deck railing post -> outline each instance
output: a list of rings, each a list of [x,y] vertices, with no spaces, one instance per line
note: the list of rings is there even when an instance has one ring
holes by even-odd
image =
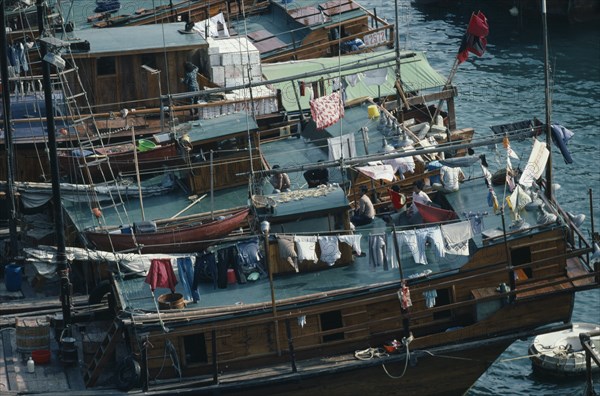
[[[288,349],[289,349],[292,368],[292,372],[296,373],[297,369],[295,355],[291,330],[290,321],[289,319],[285,319],[286,334],[288,339]]]
[[[219,383],[218,374],[218,366],[217,351],[216,330],[213,329],[211,332],[211,341],[212,355],[213,377],[213,381],[214,385]]]

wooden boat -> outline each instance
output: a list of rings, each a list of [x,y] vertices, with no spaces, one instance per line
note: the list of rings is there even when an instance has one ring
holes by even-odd
[[[422,204],[418,202],[412,202],[417,208],[422,219],[424,223],[439,223],[447,221],[454,220],[458,218],[457,214],[453,211]]]
[[[589,323],[573,323],[571,328],[556,332],[549,333],[536,336],[529,348],[530,357],[534,371],[544,374],[561,377],[580,376],[586,374],[586,369],[585,352],[581,344],[579,334],[584,333],[596,332],[600,331],[600,325]],[[592,345],[595,345],[596,350],[600,349],[600,337],[591,337]],[[592,370],[596,371],[600,370],[599,366],[593,365]]]
[[[598,267],[588,258],[593,247],[552,194],[551,171],[541,183],[536,182],[549,162],[532,166],[546,146],[534,137],[531,157],[526,169],[541,171],[518,181],[539,194],[545,205],[560,221],[539,221],[536,215],[515,206],[511,214],[501,211],[485,218],[485,225],[474,231],[470,215],[488,211],[487,195],[495,191],[488,169],[481,166],[487,185],[479,178],[466,180],[457,191],[438,196],[443,208],[453,211],[459,217],[450,224],[400,224],[397,217],[375,218],[372,223],[351,230],[364,243],[352,245],[352,262],[337,267],[337,248],[349,233],[347,211],[329,215],[318,211],[315,201],[285,194],[258,200],[260,207],[255,210],[262,227],[253,229],[263,242],[264,261],[255,255],[253,264],[264,272],[257,280],[224,285],[220,290],[210,284],[198,286],[202,299],[179,310],[157,310],[151,292],[140,295],[143,279],[112,278],[116,302],[115,318],[83,377],[88,387],[95,386],[121,336],[125,335],[131,354],[124,363],[134,374],[119,384],[123,391],[138,386],[148,393],[175,390],[183,394],[328,394],[385,394],[393,390],[420,395],[463,394],[515,339],[561,330],[571,320],[576,292],[600,287]],[[265,162],[292,165],[259,173],[256,180],[284,170],[293,181],[315,164],[307,160],[307,152],[317,158],[331,153],[313,148],[324,146],[323,132],[304,128],[304,140],[285,137],[260,145]],[[434,146],[339,159],[318,166],[339,166],[341,176],[352,166],[369,160],[429,154],[501,143],[503,136],[493,137],[455,146],[452,141]],[[367,105],[355,113],[346,110],[343,124],[364,134],[377,129],[367,117]],[[329,267],[282,274],[276,270],[288,266],[294,250],[297,260],[329,262]],[[430,235],[442,232],[443,243],[419,242],[415,233]],[[360,149],[369,152],[371,143],[381,148],[381,137],[369,134]],[[339,198],[326,194],[327,200],[337,200],[339,209],[348,204],[348,197],[341,193]],[[214,246],[207,255],[236,247],[230,244]],[[353,128],[353,115],[369,130]],[[329,171],[330,182],[348,181]],[[285,237],[294,239],[293,248],[280,242]],[[288,222],[276,223],[274,217],[287,217]],[[373,180],[371,188],[388,188]],[[244,248],[239,259],[249,259]],[[178,284],[176,292],[183,294],[184,286]],[[534,136],[532,130],[518,136]],[[398,138],[391,129],[389,139]],[[306,217],[296,212],[303,207]],[[309,216],[313,210],[322,215]]]
[[[167,253],[195,252],[200,251],[217,242],[221,238],[240,227],[248,215],[249,209],[241,209],[228,213],[217,213],[215,218],[211,215],[201,216],[190,216],[179,219],[166,219],[153,222],[146,222],[136,223],[128,227],[97,227],[83,231],[84,236],[96,249],[112,252]]]
[[[156,145],[151,140],[139,139],[136,146],[132,143],[123,143],[103,146],[89,150],[78,149],[60,150],[58,155],[59,165],[63,173],[69,175],[71,180],[78,180],[93,183],[113,180],[122,173],[132,173],[136,171],[136,164],[134,159],[137,155],[137,168],[140,172],[151,170],[164,169],[164,167],[173,167],[184,163],[184,159],[180,152],[180,146],[175,142],[168,142],[164,144]]]

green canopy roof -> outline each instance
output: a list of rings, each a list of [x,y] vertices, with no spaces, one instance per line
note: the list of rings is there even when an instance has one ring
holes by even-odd
[[[386,50],[386,51],[362,53],[335,57],[267,64],[262,64],[262,72],[267,80],[272,80],[312,73],[322,70],[322,75],[304,78],[300,77],[295,81],[296,87],[291,81],[273,84],[274,88],[281,90],[283,105],[286,111],[299,111],[294,88],[298,95],[302,109],[309,109],[309,102],[310,94],[307,89],[304,96],[300,96],[298,85],[301,80],[308,86],[313,82],[324,78],[327,95],[332,92],[334,79],[341,76],[359,75],[359,80],[357,84],[346,88],[346,101],[365,96],[376,98],[396,94],[394,85],[396,61],[395,63],[395,50]],[[403,88],[406,93],[444,87],[446,79],[433,69],[422,52],[402,52],[400,68]],[[387,80],[381,85],[372,84],[364,74],[365,72],[387,68]],[[339,72],[339,69],[355,64],[358,68]],[[370,62],[371,66],[359,66]],[[380,59],[381,63],[371,64]]]

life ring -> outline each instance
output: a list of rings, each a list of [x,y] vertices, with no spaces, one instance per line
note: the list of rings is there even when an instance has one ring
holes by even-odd
[[[140,386],[141,375],[141,371],[140,364],[132,357],[134,356],[129,355],[122,360],[119,364],[117,368],[116,384],[118,389],[124,391],[128,391],[134,388]]]

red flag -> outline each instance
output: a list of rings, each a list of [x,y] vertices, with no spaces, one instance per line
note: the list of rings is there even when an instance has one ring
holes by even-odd
[[[481,57],[485,51],[487,43],[487,39],[486,38],[489,33],[489,27],[485,16],[480,10],[477,14],[473,13],[468,26],[467,31],[463,37],[462,42],[457,57],[459,63],[464,62],[468,57],[469,52]]]

